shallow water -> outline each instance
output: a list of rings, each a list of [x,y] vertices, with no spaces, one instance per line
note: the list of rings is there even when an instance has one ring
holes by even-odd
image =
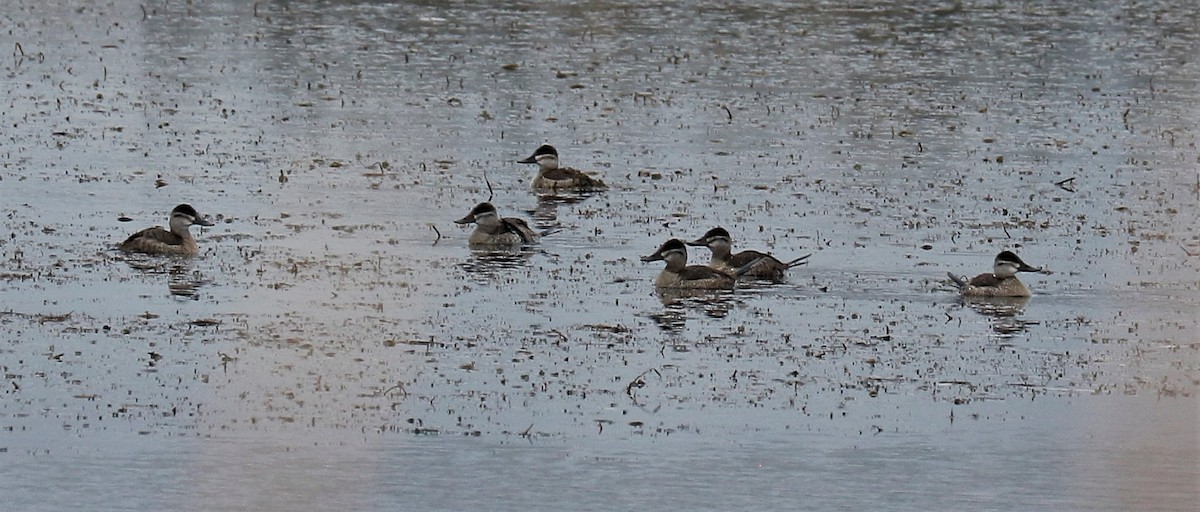
[[[1197,11],[1185,2],[1097,3],[1068,9],[1036,4],[923,2],[900,5],[655,3],[374,4],[353,2],[144,4],[113,2],[80,6],[20,2],[0,15],[8,30],[1,178],[6,236],[0,237],[0,362],[5,374],[0,411],[0,493],[14,510],[110,509],[429,509],[579,509],[884,508],[942,510],[1191,510],[1200,499],[1200,342],[1197,338],[1200,280]],[[729,228],[738,246],[812,258],[782,285],[751,283],[733,292],[686,297],[656,295],[650,286],[660,266],[638,261],[669,237],[693,239],[716,224]],[[125,256],[114,245],[136,229],[159,223],[182,201],[218,220],[216,228],[195,229],[203,254],[193,261]],[[559,230],[528,251],[497,255],[467,250],[468,231],[451,223],[489,195],[501,212]],[[944,273],[978,274],[1005,247],[1050,272],[1021,277],[1036,293],[1029,301],[959,301]],[[539,198],[528,189],[533,169],[514,163],[545,141],[557,145],[566,164],[595,171],[611,190],[586,196]]]

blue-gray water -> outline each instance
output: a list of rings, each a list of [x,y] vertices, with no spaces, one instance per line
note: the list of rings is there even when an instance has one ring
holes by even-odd
[[[1029,2],[789,3],[624,3],[118,2],[15,2],[4,9],[0,182],[4,231],[0,233],[0,496],[12,510],[113,509],[582,510],[653,509],[1192,510],[1200,499],[1200,274],[1199,11],[1187,2],[1096,2],[1066,7]],[[660,266],[638,261],[669,237],[693,239],[717,224],[731,230],[737,246],[812,258],[782,285],[749,284],[732,293],[683,298],[655,295],[651,284]],[[466,230],[451,223],[488,196],[502,212],[558,229],[531,252],[497,257],[468,251]],[[158,223],[179,202],[191,203],[219,224],[196,232],[203,255],[191,261],[124,256],[113,249],[128,233]],[[1026,302],[960,302],[944,273],[982,273],[1003,248],[1050,272],[1021,276],[1036,295]],[[545,141],[558,146],[565,163],[602,176],[611,190],[584,197],[540,198],[528,189],[534,169],[515,163]]]

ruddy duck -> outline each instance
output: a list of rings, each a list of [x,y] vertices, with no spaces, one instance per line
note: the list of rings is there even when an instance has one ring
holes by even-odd
[[[532,188],[541,191],[572,190],[594,190],[608,188],[601,180],[592,177],[577,169],[566,167],[560,167],[558,153],[553,146],[547,144],[541,146],[530,156],[517,162],[527,164],[535,164],[539,166],[538,173],[532,183]]]
[[[194,256],[198,254],[198,246],[189,229],[191,225],[210,226],[214,224],[202,216],[191,206],[187,204],[180,204],[172,210],[169,222],[169,231],[158,227],[147,228],[132,235],[120,244],[119,248],[124,251],[152,254],[169,255]]]
[[[998,254],[994,260],[993,272],[989,274],[981,274],[969,280],[964,276],[959,276],[952,273],[946,273],[964,296],[989,297],[1030,297],[1032,292],[1015,276],[1019,272],[1037,272],[1043,270],[1039,267],[1032,267],[1021,260],[1015,253],[1006,250]]]
[[[655,286],[659,288],[714,289],[732,289],[738,277],[760,262],[757,258],[744,266],[731,272],[726,272],[706,266],[696,265],[687,265],[687,253],[686,246],[683,241],[676,239],[670,239],[661,245],[655,253],[641,258],[642,262],[665,261],[666,266],[656,279]]]
[[[788,262],[783,262],[772,256],[758,251],[750,250],[732,254],[732,242],[730,234],[724,229],[719,226],[710,230],[697,240],[687,243],[692,246],[707,246],[712,253],[709,266],[715,269],[725,272],[732,272],[758,259],[759,263],[752,265],[745,275],[749,277],[772,280],[777,282],[783,281],[785,272],[791,268],[806,263],[811,254],[802,256]]]
[[[490,202],[483,202],[474,207],[468,215],[453,222],[460,224],[476,223],[476,227],[469,237],[468,243],[473,246],[510,246],[538,242],[540,234],[532,230],[524,220],[517,218],[501,218],[498,214],[496,209]]]

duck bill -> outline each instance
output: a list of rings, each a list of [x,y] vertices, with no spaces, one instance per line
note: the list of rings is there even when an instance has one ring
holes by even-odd
[[[657,252],[653,254],[648,256],[642,256],[641,259],[642,262],[651,262],[664,260],[662,254]]]
[[[462,218],[455,220],[454,222],[461,225],[475,222],[475,216],[470,214]]]
[[[205,226],[207,227],[214,226],[214,223],[208,219],[204,217],[196,217],[193,222],[193,224],[201,226]]]
[[[518,160],[517,163],[526,164],[535,164],[537,163],[536,156],[532,155],[522,160]]]
[[[708,245],[706,238],[701,238],[696,240],[687,242],[685,243],[689,246],[703,247]]]
[[[1038,272],[1042,271],[1042,267],[1034,267],[1024,263],[1025,262],[1021,262],[1018,267],[1018,271],[1023,272]]]

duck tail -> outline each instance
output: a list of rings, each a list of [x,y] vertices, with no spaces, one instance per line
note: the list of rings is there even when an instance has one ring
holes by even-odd
[[[810,253],[785,263],[785,267],[790,269],[790,268],[801,265],[804,265],[808,263],[808,259],[812,254]]]
[[[965,288],[968,284],[968,279],[964,276],[959,276],[953,273],[947,272],[947,275],[952,282],[957,288],[961,289]]]
[[[743,276],[747,273],[754,267],[763,261],[770,257],[765,255],[759,257],[744,265],[734,270],[733,275],[735,278]]]
[[[600,179],[581,172],[581,185],[586,188],[595,189],[606,189],[607,185],[602,181]]]

